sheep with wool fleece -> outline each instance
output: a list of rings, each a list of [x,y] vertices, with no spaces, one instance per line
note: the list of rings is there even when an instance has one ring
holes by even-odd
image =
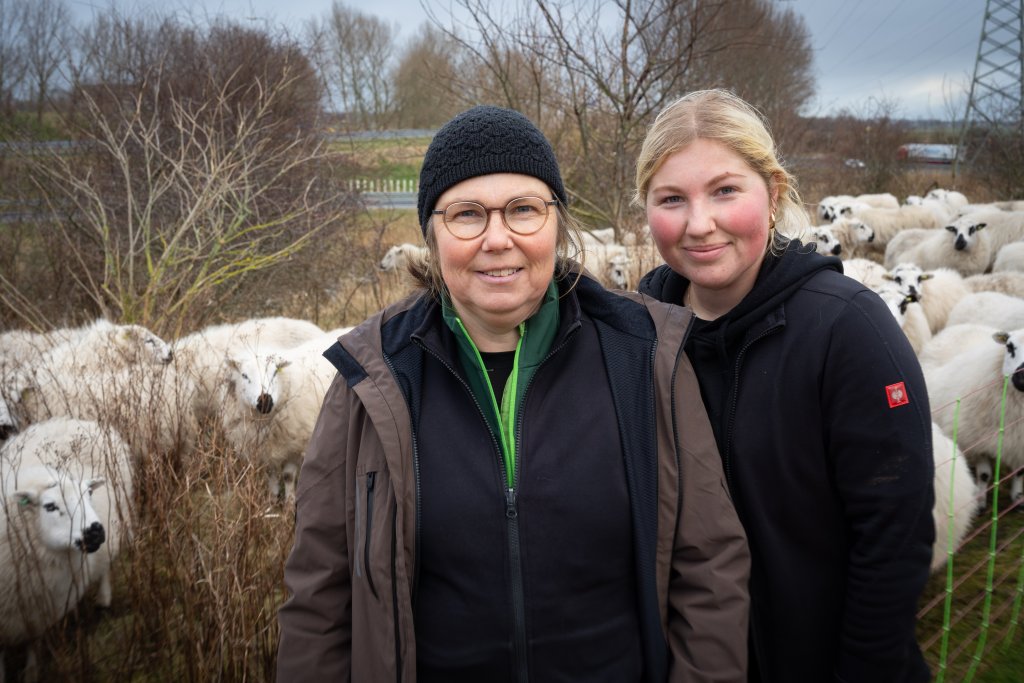
[[[874,231],[863,222],[855,219],[841,218],[826,226],[815,226],[814,230],[821,229],[829,231],[833,237],[840,245],[839,255],[843,258],[852,258],[862,254],[867,249],[867,244],[874,240]]]
[[[975,292],[961,299],[952,309],[947,320],[947,325],[974,324],[986,325],[1000,329],[1015,329],[1019,327],[1024,327],[1024,299],[996,292]]]
[[[224,381],[225,359],[232,350],[247,350],[256,354],[262,349],[290,348],[322,336],[325,332],[314,323],[305,320],[283,317],[251,318],[237,323],[226,323],[208,327],[179,339],[174,344],[176,363],[180,371],[190,374],[195,382],[194,409],[200,419],[212,418],[219,408],[216,404],[216,398]]]
[[[325,395],[337,372],[336,368],[321,354],[337,340],[334,336],[325,335],[294,348],[237,355],[226,361],[230,368],[224,388],[221,426],[228,442],[241,456],[258,463],[266,469],[268,488],[272,498],[280,497],[282,485],[285,499],[293,499],[298,472]]]
[[[410,263],[420,265],[424,264],[430,252],[427,247],[423,245],[410,243],[403,243],[390,247],[377,265],[380,270],[386,272],[406,271]]]
[[[896,246],[886,250],[885,263],[894,266],[900,262],[914,263],[926,270],[933,270],[939,268],[950,268],[965,276],[981,273],[987,269],[991,260],[991,241],[985,229],[987,223],[963,217],[947,227],[945,231],[932,231],[932,235],[925,235],[920,232],[913,232],[907,237],[896,241]]]
[[[1024,273],[1024,241],[1015,241],[1001,247],[997,252],[993,262],[992,269],[992,273],[1003,272],[1017,272]]]
[[[1024,274],[1013,271],[1002,271],[997,273],[986,273],[973,275],[965,278],[965,284],[972,292],[997,292],[1024,299]]]
[[[939,188],[934,188],[925,195],[924,199],[933,199],[944,203],[952,209],[957,210],[961,209],[969,204],[967,197],[962,193],[958,191]]]
[[[18,387],[19,400],[13,407],[20,424],[31,424],[61,416],[83,420],[93,420],[115,428],[122,434],[136,458],[143,459],[157,454],[183,456],[192,452],[198,439],[199,425],[193,409],[196,386],[190,374],[179,371],[175,365],[157,366],[143,364],[121,368],[100,366],[74,369],[70,372],[44,376],[37,373],[30,383]]]
[[[581,238],[585,246],[596,245],[607,245],[616,244],[614,228],[608,226],[608,228],[585,230],[580,231]]]
[[[945,327],[951,310],[963,298],[972,292],[964,282],[964,278],[954,270],[946,268],[940,268],[925,272],[916,264],[900,263],[887,274],[886,278],[894,282],[901,292],[917,301],[921,306],[933,335]]]
[[[932,422],[932,445],[935,469],[934,482],[935,501],[933,507],[933,516],[936,531],[931,566],[933,572],[944,566],[951,552],[955,552],[963,541],[980,507],[980,499],[978,489],[972,477],[966,460],[960,448],[944,433],[939,425]]]
[[[133,490],[132,473],[127,445],[116,432],[91,422],[60,418],[31,426],[0,449],[0,479],[4,520],[0,527],[0,649],[32,640],[76,606],[88,589],[98,585],[96,602],[105,608],[111,604],[110,567],[130,533],[130,502]]]
[[[853,258],[842,261],[844,274],[876,292],[887,284],[886,276],[888,272],[882,265],[870,259],[862,258]]]
[[[1006,200],[1004,201],[998,201],[991,203],[994,207],[1004,211],[1024,211],[1024,200]]]
[[[846,217],[860,220],[874,230],[874,239],[870,246],[870,250],[879,253],[884,253],[886,245],[900,231],[909,228],[939,228],[946,224],[949,219],[941,220],[930,208],[910,206],[903,206],[898,209],[883,209],[869,208],[852,211]]]
[[[973,212],[960,220],[972,220],[986,225],[985,232],[989,237],[991,248],[990,261],[982,272],[990,270],[1000,249],[1009,244],[1024,240],[1024,211],[990,211],[986,212]]]
[[[911,195],[907,199],[907,203],[901,207],[909,211],[918,210],[927,210],[942,224],[949,222],[959,214],[959,210],[944,201],[929,197],[920,197]]]
[[[1019,352],[1024,346],[1024,327],[1009,332],[996,329],[986,341],[968,346],[942,364],[923,366],[934,420],[948,437],[957,432],[958,444],[976,471],[979,484],[987,487],[991,480],[991,461],[996,457],[1001,440],[1002,472],[1012,472],[1024,467],[1024,360]],[[1024,473],[1017,473],[1011,480],[1011,500],[1016,504],[1024,502]],[[1006,395],[1005,429],[1000,440],[1000,424],[1002,412],[1003,388],[1008,377],[1009,385]]]
[[[971,347],[990,343],[993,333],[998,330],[988,325],[972,323],[967,323],[946,326],[928,341],[917,356],[922,367],[928,369],[941,366],[966,349]]]
[[[173,360],[173,351],[170,345],[145,327],[132,324],[124,325],[116,324],[104,319],[100,319],[79,330],[68,333],[67,338],[46,351],[35,363],[22,368],[21,373],[38,373],[49,374],[72,373],[78,370],[88,370],[99,365],[109,368],[130,366],[142,363],[157,364],[167,364]]]
[[[932,335],[928,322],[921,307],[910,297],[901,293],[897,287],[891,283],[887,283],[876,291],[896,319],[907,338],[915,354],[919,353],[924,345],[931,339]]]
[[[890,271],[902,262],[909,262],[902,258],[905,253],[913,249],[936,233],[935,229],[921,228],[908,228],[897,233],[887,244],[883,261],[883,265]]]

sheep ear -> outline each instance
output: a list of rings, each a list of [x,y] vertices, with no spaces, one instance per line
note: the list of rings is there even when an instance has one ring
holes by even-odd
[[[934,273],[922,273],[919,278],[922,281],[926,280],[931,279],[934,277]]]
[[[91,492],[105,485],[106,481],[103,477],[86,480],[84,483],[88,491]]]
[[[947,231],[954,232],[954,234],[957,230],[956,226],[950,225],[944,227]]]
[[[240,370],[240,362],[236,359],[232,357],[225,357],[224,362],[227,366],[234,370]]]
[[[988,223],[978,223],[978,224],[974,226],[976,230],[980,230],[986,227]]]
[[[31,491],[25,490],[19,490],[21,491],[16,491],[12,494],[15,501],[16,500],[19,507],[37,506],[39,502],[37,494]]]
[[[1002,345],[1005,345],[1009,340],[1009,333],[1003,331],[999,331],[992,335],[993,340]]]
[[[895,279],[894,278],[891,273],[885,272],[882,276],[883,279],[891,281]]]

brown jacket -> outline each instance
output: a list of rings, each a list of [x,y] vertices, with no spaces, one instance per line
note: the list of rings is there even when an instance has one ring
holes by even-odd
[[[332,359],[341,371],[327,394],[306,455],[298,487],[295,543],[284,572],[291,596],[280,612],[279,681],[416,681],[416,659],[412,601],[416,552],[417,494],[410,412],[406,400],[383,353],[382,328],[385,323],[426,305],[415,296],[379,312],[340,340],[342,352]],[[726,490],[720,460],[693,370],[681,348],[690,322],[688,309],[659,303],[642,295],[627,295],[645,305],[657,331],[654,373],[658,462],[657,489],[656,587],[662,634],[668,649],[668,681],[746,681],[749,554],[744,534]],[[367,545],[363,530],[367,513],[390,520]],[[366,472],[375,472],[372,509],[367,510]]]

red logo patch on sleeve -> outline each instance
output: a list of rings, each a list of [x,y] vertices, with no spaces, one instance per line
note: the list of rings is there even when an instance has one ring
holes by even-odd
[[[885,388],[888,402],[890,408],[894,408],[900,406],[909,404],[909,399],[905,387],[904,382],[899,382],[894,384],[889,385]]]

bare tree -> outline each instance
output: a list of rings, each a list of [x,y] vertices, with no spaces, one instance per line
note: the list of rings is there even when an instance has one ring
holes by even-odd
[[[34,0],[27,5],[23,28],[27,75],[31,85],[37,120],[41,120],[45,103],[49,95],[52,81],[64,57],[64,50],[69,41],[70,13],[64,0]]]
[[[395,122],[399,127],[412,128],[426,128],[440,126],[464,107],[465,101],[461,90],[451,86],[463,80],[459,77],[458,64],[460,46],[431,24],[424,24],[417,35],[402,52],[394,73]]]
[[[450,26],[446,31],[484,65],[493,94],[501,95],[501,103],[527,113],[545,129],[556,145],[576,211],[595,223],[613,226],[618,233],[639,227],[640,217],[629,208],[635,158],[650,119],[687,83],[686,77],[696,60],[707,52],[721,47],[711,29],[723,3],[694,0],[659,0],[643,2],[621,0],[599,5],[579,0],[527,0],[498,16],[484,0],[459,0],[467,20],[463,26]]]
[[[338,0],[334,0],[330,13],[324,20],[310,22],[308,29],[313,55],[328,91],[328,96],[335,99],[345,113],[354,119],[355,124],[364,128],[373,129],[386,127],[394,110],[392,75],[394,43],[398,28],[374,16],[346,6]]]
[[[7,116],[12,115],[15,96],[25,77],[26,71],[26,60],[23,29],[28,7],[27,0],[0,0],[0,107]]]
[[[88,122],[73,153],[27,159],[34,181],[54,217],[54,227],[62,237],[66,268],[97,311],[110,317],[171,331],[205,320],[261,270],[292,258],[322,229],[343,227],[347,195],[336,190],[313,124],[319,95],[313,70],[294,45],[276,42],[262,33],[224,23],[204,31],[161,24],[159,33],[143,33],[143,38],[163,37],[166,60],[146,71],[139,81],[85,86],[79,94]],[[141,67],[122,64],[124,74]]]

